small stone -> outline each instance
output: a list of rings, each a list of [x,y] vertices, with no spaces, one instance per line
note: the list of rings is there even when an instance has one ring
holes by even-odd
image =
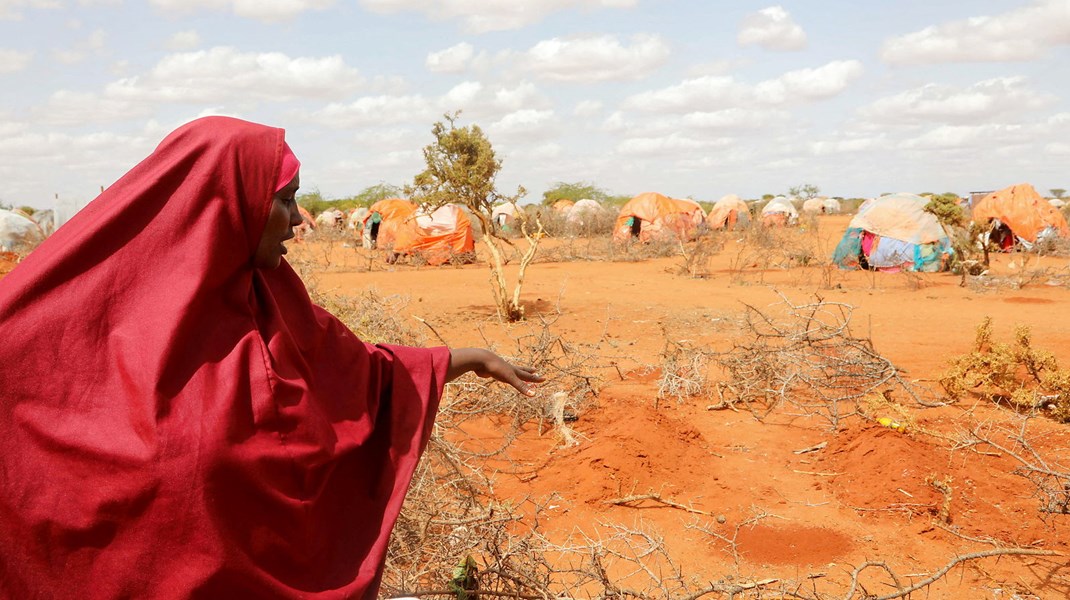
[[[725,524],[727,520],[725,515],[717,515],[716,517],[716,521],[720,524]]]

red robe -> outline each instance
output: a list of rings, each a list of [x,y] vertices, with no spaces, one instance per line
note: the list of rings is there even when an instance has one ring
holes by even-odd
[[[65,225],[0,282],[0,598],[371,598],[376,595],[389,537],[420,454],[427,442],[449,363],[449,351],[364,344],[333,316],[311,303],[302,282],[286,262],[274,271],[253,269],[251,259],[265,224],[279,170],[284,131],[233,119],[212,116],[189,123],[167,137],[155,151]]]

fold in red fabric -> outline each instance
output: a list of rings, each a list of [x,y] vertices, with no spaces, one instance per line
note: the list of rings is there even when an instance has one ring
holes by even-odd
[[[222,117],[208,117],[178,128],[151,154],[48,239],[0,283],[0,597],[13,598],[374,598],[388,539],[421,452],[427,443],[450,359],[447,350],[365,345],[329,313],[311,303],[302,282],[286,262],[274,271],[251,267],[281,167],[284,130]]]

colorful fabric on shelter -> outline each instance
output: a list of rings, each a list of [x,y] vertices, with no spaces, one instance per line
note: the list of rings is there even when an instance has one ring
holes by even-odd
[[[421,452],[427,443],[449,362],[449,350],[365,345],[332,315],[312,304],[301,280],[285,261],[275,271],[254,270],[251,260],[265,226],[281,166],[284,131],[225,117],[208,117],[178,128],[150,155],[63,226],[0,283],[0,574],[0,598],[375,598],[388,540]]]

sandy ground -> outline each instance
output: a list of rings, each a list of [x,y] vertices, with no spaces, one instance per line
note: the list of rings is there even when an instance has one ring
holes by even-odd
[[[904,433],[861,418],[848,419],[832,432],[827,421],[776,411],[760,422],[749,411],[707,410],[712,398],[655,399],[666,338],[727,349],[746,304],[770,311],[785,298],[798,304],[820,298],[852,306],[851,332],[866,338],[919,386],[933,385],[951,357],[970,350],[977,324],[991,316],[997,338],[1009,340],[1016,324],[1030,325],[1035,346],[1053,351],[1062,365],[1070,365],[1070,320],[1063,315],[1070,296],[1070,266],[1067,259],[997,255],[988,285],[960,286],[957,275],[847,272],[822,267],[850,217],[829,215],[802,236],[815,249],[815,266],[781,269],[761,264],[731,236],[702,269],[701,279],[681,273],[682,259],[540,261],[530,267],[521,297],[530,317],[526,324],[508,325],[496,319],[485,265],[422,267],[386,264],[342,243],[310,240],[292,247],[289,260],[314,265],[319,291],[355,294],[367,288],[408,297],[403,313],[424,319],[452,346],[493,344],[503,354],[542,317],[568,342],[603,350],[601,393],[585,403],[575,427],[582,443],[566,448],[558,437],[530,428],[513,446],[513,458],[530,466],[523,476],[502,474],[495,491],[504,499],[553,498],[543,526],[549,536],[602,535],[605,522],[657,530],[681,567],[707,581],[802,580],[830,594],[843,594],[853,569],[866,561],[884,561],[908,586],[964,553],[1018,546],[1062,552],[1060,557],[1004,557],[968,562],[911,598],[1070,598],[1070,516],[1041,513],[1032,483],[1014,473],[1017,462],[991,447],[956,447],[957,434],[970,425],[1010,422],[1010,411],[970,399],[944,408],[925,408],[895,395],[889,415],[912,424]],[[1040,418],[1029,425],[1035,448],[1067,471],[1070,428]],[[626,496],[653,493],[692,510],[646,501],[627,507],[606,502]],[[874,596],[895,591],[876,568],[861,578]],[[583,254],[573,241],[547,240],[547,256]],[[478,434],[493,438],[498,433],[490,425]],[[944,481],[950,493],[941,492],[934,480]],[[721,537],[696,530],[699,523]]]
[[[710,260],[701,279],[682,274],[683,259],[543,261],[530,266],[521,297],[530,317],[552,319],[554,332],[573,343],[606,349],[613,367],[603,372],[604,387],[574,425],[583,443],[566,449],[556,437],[531,430],[514,445],[513,459],[535,466],[524,476],[501,475],[496,491],[504,498],[551,497],[552,517],[541,524],[552,536],[605,535],[603,522],[653,528],[684,569],[710,581],[733,577],[736,582],[775,579],[810,580],[822,591],[842,594],[854,568],[866,561],[884,561],[909,585],[965,553],[1017,546],[1068,552],[1070,516],[1040,513],[1032,484],[1014,473],[1016,461],[993,449],[955,448],[954,440],[966,427],[1010,419],[1008,411],[970,400],[945,408],[924,408],[898,396],[895,405],[914,427],[904,433],[856,417],[832,432],[825,421],[776,412],[760,422],[748,412],[706,410],[711,398],[656,401],[657,383],[666,337],[725,348],[745,304],[771,311],[786,298],[797,304],[820,298],[853,306],[852,333],[868,338],[919,386],[934,385],[950,358],[971,349],[977,324],[991,316],[997,339],[1010,340],[1016,324],[1031,326],[1035,346],[1053,351],[1062,364],[1070,364],[1070,321],[1060,314],[1070,296],[1070,265],[1066,259],[996,255],[987,284],[961,285],[957,275],[847,272],[820,267],[764,268],[731,237]],[[497,319],[491,301],[488,269],[482,265],[419,267],[386,264],[336,242],[296,247],[290,258],[316,260],[319,289],[353,294],[368,287],[409,298],[406,312],[428,321],[451,346],[494,344],[506,354],[531,325],[505,325]],[[1070,568],[1065,557],[1025,557],[980,560],[961,566],[920,593],[929,598],[1070,598]],[[1030,425],[1038,449],[1064,463],[1070,445],[1070,427],[1039,420]],[[801,233],[825,262],[850,217],[821,217],[816,231]],[[628,507],[606,503],[626,496],[653,493],[701,513],[647,501]],[[876,595],[894,592],[887,578],[867,570],[868,591]],[[582,254],[582,244],[563,253],[564,240],[549,240],[547,255]],[[940,513],[946,497],[932,481],[946,481],[951,494],[945,522]],[[693,528],[703,524],[723,537],[714,538]],[[815,452],[795,453],[824,442],[827,446]]]

